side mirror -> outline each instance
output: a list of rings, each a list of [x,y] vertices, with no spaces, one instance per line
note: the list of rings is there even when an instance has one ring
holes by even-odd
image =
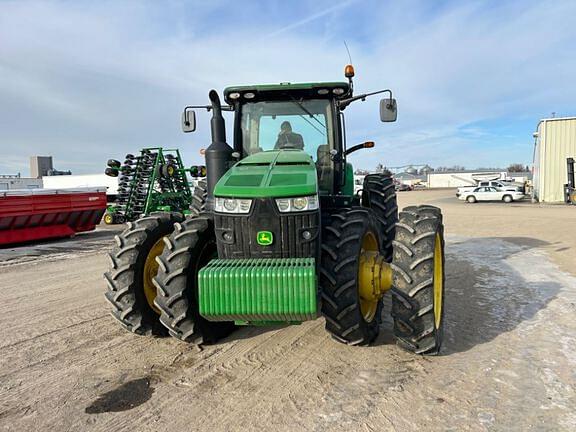
[[[194,132],[196,128],[196,117],[195,112],[196,111],[192,110],[185,109],[182,115],[182,129],[184,133]]]
[[[385,98],[380,100],[380,118],[382,122],[395,122],[397,118],[397,106],[395,98]]]

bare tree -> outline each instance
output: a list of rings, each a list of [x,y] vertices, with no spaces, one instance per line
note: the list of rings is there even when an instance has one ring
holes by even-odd
[[[510,165],[509,165],[507,169],[508,172],[524,172],[526,167],[522,164],[518,163],[514,163]]]

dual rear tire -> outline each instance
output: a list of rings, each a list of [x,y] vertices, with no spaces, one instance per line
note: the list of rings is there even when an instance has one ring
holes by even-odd
[[[224,322],[209,322],[198,315],[197,290],[197,274],[199,269],[216,255],[216,245],[212,221],[205,217],[188,218],[185,222],[182,214],[161,212],[128,223],[127,229],[115,237],[116,245],[109,255],[111,263],[110,268],[104,275],[109,287],[104,295],[112,307],[112,316],[128,330],[139,335],[155,335],[159,336],[169,334],[184,341],[199,343],[214,342],[226,336],[235,329],[234,323]]]
[[[399,346],[413,353],[431,355],[438,354],[442,343],[444,308],[444,243],[442,217],[440,209],[430,206],[404,208],[396,225],[396,236],[393,242],[394,252],[392,262],[392,316],[394,324],[394,336]],[[383,253],[381,228],[371,209],[357,207],[333,214],[324,228],[320,274],[320,285],[322,296],[322,312],[326,320],[326,330],[337,340],[348,345],[367,345],[374,341],[380,331],[382,300],[371,295],[374,289],[374,281],[367,287],[362,285],[360,275],[365,269],[362,255],[366,252]]]

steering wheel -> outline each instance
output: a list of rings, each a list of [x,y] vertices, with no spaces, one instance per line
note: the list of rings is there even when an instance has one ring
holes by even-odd
[[[290,142],[284,142],[286,143],[282,143],[277,147],[280,149],[296,149],[297,147],[298,146],[294,143]]]

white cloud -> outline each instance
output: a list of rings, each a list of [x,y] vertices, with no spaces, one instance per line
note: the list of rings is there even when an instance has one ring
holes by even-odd
[[[529,162],[531,155],[531,130],[508,132],[506,136],[496,135],[485,129],[491,120],[538,118],[553,111],[570,113],[576,94],[573,78],[576,73],[572,45],[576,32],[571,20],[576,14],[575,2],[455,3],[433,8],[428,2],[359,2],[299,4],[275,2],[248,5],[231,2],[18,2],[0,2],[0,150],[9,156],[0,160],[0,173],[20,170],[32,154],[54,154],[57,167],[78,172],[100,171],[105,160],[148,146],[176,146],[183,150],[187,163],[201,162],[197,150],[209,143],[207,115],[200,116],[203,123],[197,136],[183,135],[179,129],[180,110],[188,103],[205,103],[209,88],[223,89],[226,85],[265,82],[339,80],[347,57],[342,40],[347,39],[357,70],[356,89],[364,92],[390,86],[395,92],[399,105],[399,123],[382,125],[378,121],[376,98],[347,109],[349,142],[373,138],[378,142],[376,151],[355,154],[359,166],[371,168],[380,161],[391,166],[415,161],[441,165],[502,165],[515,161]]]

